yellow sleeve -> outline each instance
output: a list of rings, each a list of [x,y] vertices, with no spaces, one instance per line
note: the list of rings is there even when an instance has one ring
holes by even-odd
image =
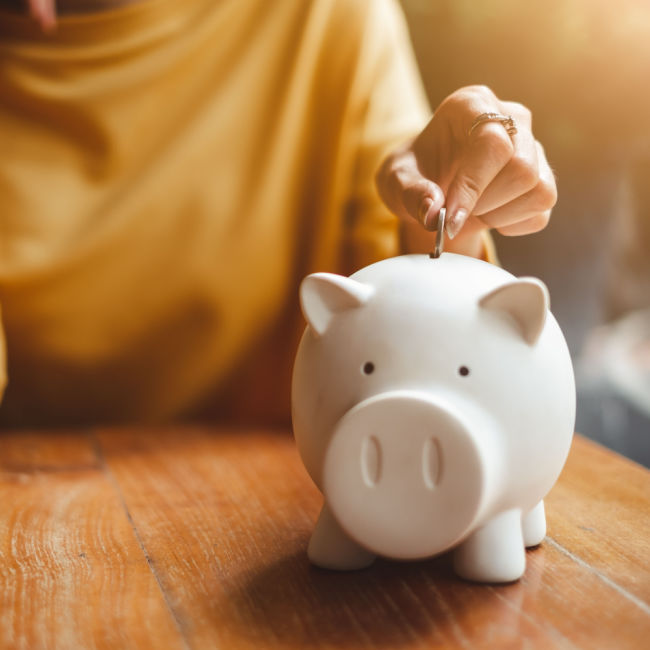
[[[400,7],[395,0],[370,0],[367,4],[362,45],[359,58],[353,98],[356,142],[355,165],[346,208],[347,265],[351,271],[383,258],[399,254],[399,221],[382,203],[375,186],[375,173],[386,155],[397,146],[420,132],[431,118],[431,112],[424,91],[411,45],[408,29]]]

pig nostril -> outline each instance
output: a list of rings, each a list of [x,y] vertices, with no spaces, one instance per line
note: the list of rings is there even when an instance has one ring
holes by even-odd
[[[422,456],[422,463],[423,479],[426,487],[432,490],[438,485],[441,479],[443,466],[442,451],[440,444],[437,438],[431,436],[424,444]]]
[[[381,477],[382,452],[379,442],[375,436],[371,435],[363,439],[361,450],[361,470],[364,481],[368,487],[373,487],[378,483]]]

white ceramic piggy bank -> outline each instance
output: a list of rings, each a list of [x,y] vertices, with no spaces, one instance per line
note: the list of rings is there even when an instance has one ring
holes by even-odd
[[[301,286],[301,305],[308,323],[295,360],[292,394],[294,434],[306,468],[326,500],[307,550],[315,565],[335,569],[355,569],[369,565],[377,555],[398,559],[426,558],[455,547],[454,566],[457,573],[470,580],[500,582],[518,579],[525,570],[525,548],[541,543],[546,531],[543,500],[560,474],[571,444],[575,414],[575,385],[569,353],[562,332],[550,312],[547,288],[537,279],[518,279],[500,268],[472,258],[446,253],[436,259],[420,254],[383,260],[347,277],[320,272],[306,277]]]

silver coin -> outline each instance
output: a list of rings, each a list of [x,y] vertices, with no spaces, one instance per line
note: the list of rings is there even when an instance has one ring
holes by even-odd
[[[444,241],[444,231],[445,223],[446,209],[444,207],[440,209],[437,220],[437,225],[435,246],[434,250],[430,255],[431,258],[439,258],[443,251]]]

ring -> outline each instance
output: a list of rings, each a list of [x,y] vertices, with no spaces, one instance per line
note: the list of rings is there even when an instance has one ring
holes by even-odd
[[[507,132],[511,137],[517,133],[517,126],[512,116],[507,116],[502,114],[487,112],[479,115],[474,119],[468,131],[468,136],[470,136],[475,129],[482,124],[488,122],[498,122],[503,125]]]

